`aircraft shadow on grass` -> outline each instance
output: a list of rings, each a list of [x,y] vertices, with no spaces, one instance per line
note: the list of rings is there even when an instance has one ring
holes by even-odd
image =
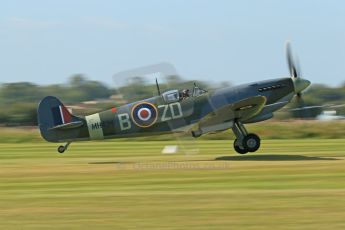
[[[215,158],[215,160],[220,161],[301,161],[320,160],[339,160],[339,159],[331,157],[319,157],[313,156],[293,155],[247,155],[245,156],[224,156]]]
[[[327,160],[340,160],[340,159],[333,157],[318,157],[314,156],[292,155],[270,155],[264,154],[266,155],[257,155],[235,156],[226,156],[218,157],[213,160],[218,161],[308,161]],[[141,163],[139,162],[127,162],[113,161],[110,161],[106,162],[91,162],[88,164],[126,164]],[[188,160],[184,161],[173,161],[174,163],[185,162],[194,162],[209,161],[213,161],[211,160]],[[156,162],[150,162],[153,163],[161,163],[163,162],[167,163],[171,163],[171,161],[160,161]]]
[[[134,162],[127,162],[113,161],[105,161],[101,162],[90,162],[87,164],[123,164],[136,163]]]

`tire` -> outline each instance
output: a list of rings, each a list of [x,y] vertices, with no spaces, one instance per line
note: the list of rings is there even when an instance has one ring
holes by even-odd
[[[244,137],[243,142],[242,144],[244,148],[248,150],[248,152],[253,152],[257,151],[260,147],[261,141],[259,137],[255,134],[248,134],[248,135]]]
[[[63,146],[59,146],[58,149],[57,149],[59,153],[64,153],[65,149],[65,147]]]
[[[234,144],[234,148],[236,152],[240,154],[244,154],[248,153],[248,150],[242,147],[240,147],[237,143],[237,139],[235,139]]]

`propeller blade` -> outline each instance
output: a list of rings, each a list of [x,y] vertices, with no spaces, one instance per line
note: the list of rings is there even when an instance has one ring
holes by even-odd
[[[292,111],[297,111],[306,110],[315,109],[324,108],[325,106],[316,105],[314,106],[307,106],[296,108],[290,110]]]
[[[300,92],[296,94],[297,103],[299,108],[305,107],[304,101],[302,95],[302,93]]]
[[[295,62],[294,62],[291,46],[289,42],[287,42],[286,45],[286,51],[288,66],[290,74],[291,77],[296,78],[299,76],[298,73],[297,67]]]
[[[303,108],[305,107],[305,103],[302,96],[302,93],[297,93],[296,96],[297,108]],[[298,113],[298,117],[302,119],[305,119],[309,117],[310,115],[309,110],[293,110]]]

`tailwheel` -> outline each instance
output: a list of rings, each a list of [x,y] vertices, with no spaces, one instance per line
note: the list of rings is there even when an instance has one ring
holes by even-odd
[[[67,149],[71,142],[69,142],[64,145],[59,146],[57,150],[59,153],[64,153]]]
[[[239,140],[235,139],[234,144],[234,148],[236,152],[240,154],[244,154],[248,153],[248,150],[242,146],[241,147],[238,143],[238,141]]]
[[[65,147],[63,146],[59,146],[57,150],[59,153],[64,153],[65,151]]]
[[[249,152],[256,152],[260,147],[260,137],[255,134],[247,134],[243,139],[243,140],[242,144],[245,149]]]

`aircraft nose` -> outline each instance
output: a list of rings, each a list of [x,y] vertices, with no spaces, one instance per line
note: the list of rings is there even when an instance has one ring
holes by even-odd
[[[302,91],[308,87],[311,83],[310,81],[302,78],[295,78],[293,79],[295,91],[297,93],[303,92]]]

